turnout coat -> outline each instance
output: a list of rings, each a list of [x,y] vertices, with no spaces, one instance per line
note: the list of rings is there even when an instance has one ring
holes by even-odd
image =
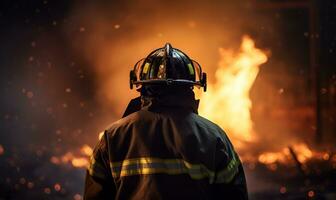
[[[142,103],[141,109],[128,108],[123,118],[115,122],[107,129],[94,150],[90,160],[90,165],[87,171],[84,195],[84,200],[109,199],[132,199],[136,200],[163,199],[231,199],[235,200],[248,199],[244,172],[238,156],[224,131],[217,125],[202,117],[197,114],[198,101],[191,98],[182,100],[172,97],[158,98],[141,97]]]

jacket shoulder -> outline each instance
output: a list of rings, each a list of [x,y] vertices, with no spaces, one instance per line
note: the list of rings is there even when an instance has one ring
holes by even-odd
[[[106,130],[108,132],[113,132],[117,129],[129,126],[140,121],[143,121],[147,119],[145,118],[151,118],[151,117],[149,112],[144,113],[145,111],[140,110],[118,120],[109,125]]]
[[[225,134],[225,131],[219,126],[215,123],[206,118],[203,117],[197,114],[193,114],[193,118],[194,118],[198,125],[202,126],[202,127],[207,129],[211,131],[217,132],[221,134]]]

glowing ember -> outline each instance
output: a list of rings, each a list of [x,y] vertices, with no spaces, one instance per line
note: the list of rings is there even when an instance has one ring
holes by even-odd
[[[0,155],[3,155],[5,150],[4,149],[4,148],[1,144],[0,147]]]
[[[307,195],[312,198],[313,196],[314,198],[315,192],[313,190],[310,190]]]
[[[54,156],[53,155],[50,159],[50,162],[54,164],[60,164],[60,159]]]
[[[28,182],[27,185],[28,188],[31,189],[34,187],[34,183],[32,182]]]
[[[49,194],[51,193],[51,189],[49,188],[44,188],[44,193]]]
[[[58,183],[57,182],[54,186],[54,190],[56,191],[60,191],[61,189],[61,185]]]
[[[280,193],[283,194],[287,192],[287,188],[285,186],[281,186],[283,187],[280,187]]]
[[[82,198],[83,197],[79,194],[75,194],[73,198],[75,200],[81,200]]]
[[[219,67],[216,72],[216,84],[209,84],[207,93],[202,94],[202,101],[208,103],[200,105],[200,113],[221,126],[227,131],[236,147],[241,149],[243,141],[251,141],[255,139],[252,120],[251,121],[250,111],[252,104],[249,96],[249,92],[254,82],[259,71],[259,66],[267,61],[267,55],[261,50],[256,48],[253,40],[249,36],[244,36],[242,42],[239,53],[237,53],[227,49],[220,49],[220,54],[221,58],[219,63]]]

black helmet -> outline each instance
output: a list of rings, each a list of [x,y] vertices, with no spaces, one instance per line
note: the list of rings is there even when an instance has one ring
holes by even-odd
[[[130,87],[132,90],[134,83],[136,86],[143,85],[165,84],[168,85],[182,85],[203,87],[206,92],[207,79],[206,81],[206,73],[203,73],[200,65],[195,61],[189,58],[186,54],[167,43],[164,47],[155,50],[149,54],[146,58],[142,59],[135,64],[134,69],[130,71]]]

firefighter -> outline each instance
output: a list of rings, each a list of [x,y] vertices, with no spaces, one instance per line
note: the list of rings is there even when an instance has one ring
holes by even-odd
[[[167,43],[163,48],[156,49],[145,58],[137,62],[130,74],[130,87],[136,86],[141,96],[131,101],[122,118],[114,123],[107,129],[94,150],[86,176],[84,196],[84,200],[109,199],[133,199],[137,200],[158,199],[231,199],[235,200],[248,199],[244,171],[238,156],[224,131],[217,125],[198,115],[197,110],[198,104],[193,91],[194,87],[203,87],[206,91],[206,76],[198,63],[190,59],[186,54]]]

